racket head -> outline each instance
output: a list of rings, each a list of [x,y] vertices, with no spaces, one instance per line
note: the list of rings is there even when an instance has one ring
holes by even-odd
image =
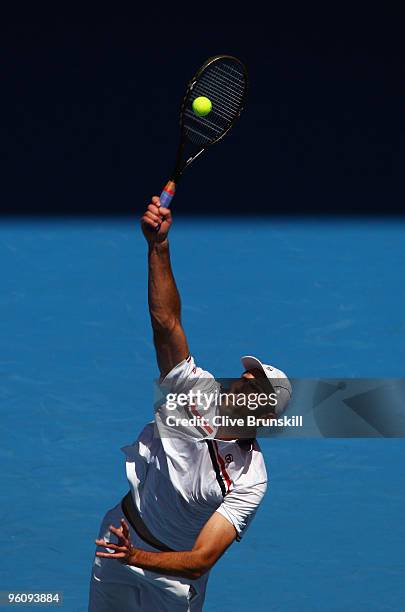
[[[238,119],[245,105],[248,89],[248,74],[245,65],[236,57],[229,55],[217,55],[208,59],[196,73],[189,83],[181,105],[180,118],[180,142],[174,176],[174,180],[178,180],[183,170],[207,148],[223,139]],[[192,108],[193,101],[200,96],[208,97],[212,104],[212,108],[208,115],[201,117],[196,115]]]

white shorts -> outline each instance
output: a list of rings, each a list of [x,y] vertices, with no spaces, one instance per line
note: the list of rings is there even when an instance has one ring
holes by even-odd
[[[200,612],[203,605],[208,574],[194,581],[158,574],[123,564],[116,560],[95,557],[93,565],[90,587],[89,612],[131,612],[135,611],[150,612]],[[119,526],[120,520],[124,517],[119,503],[115,508],[107,512],[102,522],[98,537],[106,540],[115,542],[117,538],[109,532],[109,525]],[[139,538],[135,531],[130,527],[131,536],[133,545],[144,550],[159,552]]]

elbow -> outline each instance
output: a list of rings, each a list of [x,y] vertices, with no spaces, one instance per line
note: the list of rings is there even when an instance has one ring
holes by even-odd
[[[170,335],[176,327],[180,324],[180,320],[177,316],[164,314],[155,314],[153,312],[151,316],[153,332],[159,335]]]
[[[205,572],[195,571],[189,571],[186,576],[183,576],[187,579],[192,580],[196,580],[202,577]]]
[[[214,562],[211,562],[206,558],[199,555],[190,566],[188,569],[188,574],[187,578],[194,580],[200,578],[210,570],[214,564]]]
[[[197,568],[191,569],[188,571],[186,576],[184,576],[185,578],[195,580],[201,578],[204,574],[208,572],[210,568],[208,567],[200,567],[202,568]]]

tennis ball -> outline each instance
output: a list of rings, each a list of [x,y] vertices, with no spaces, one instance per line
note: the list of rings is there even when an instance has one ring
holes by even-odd
[[[192,104],[192,108],[194,112],[197,116],[202,117],[207,115],[211,112],[212,108],[212,104],[210,99],[203,96],[195,98]]]

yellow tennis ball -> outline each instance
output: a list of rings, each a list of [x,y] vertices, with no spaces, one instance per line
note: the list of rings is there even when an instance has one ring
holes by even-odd
[[[210,99],[204,96],[200,96],[195,99],[192,104],[192,108],[194,112],[197,116],[202,117],[207,115],[211,112],[212,108],[212,104]]]

